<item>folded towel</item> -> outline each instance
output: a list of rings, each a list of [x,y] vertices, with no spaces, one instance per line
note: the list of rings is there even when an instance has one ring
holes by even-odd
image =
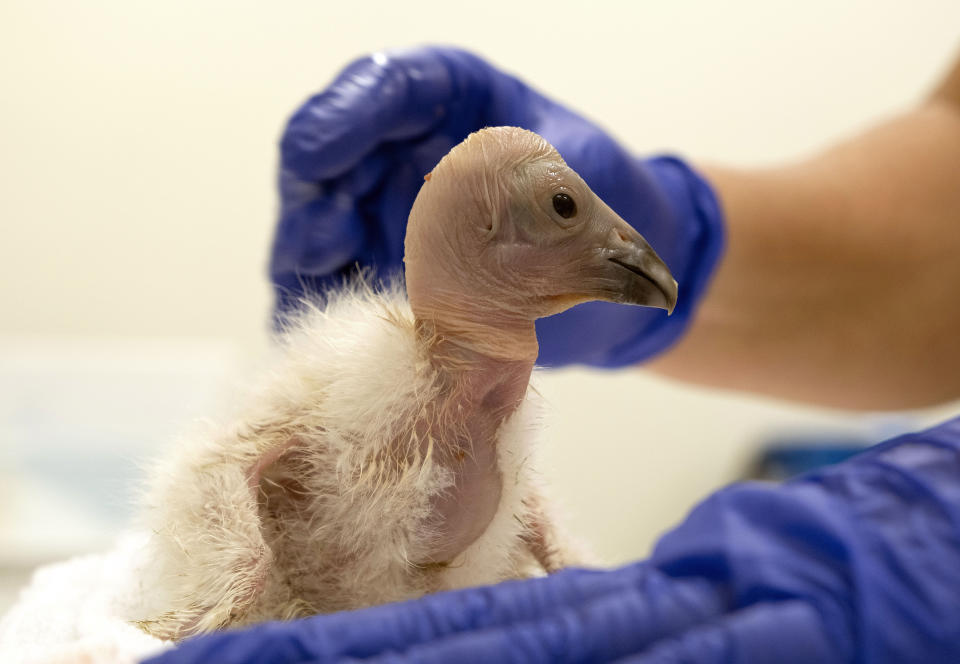
[[[147,539],[141,535],[127,535],[119,540],[115,547],[107,553],[83,556],[37,569],[30,583],[22,590],[17,602],[0,621],[0,663],[9,664],[131,664],[173,645],[147,635],[131,622],[131,617],[143,614],[140,607],[145,599],[139,581],[140,554]]]

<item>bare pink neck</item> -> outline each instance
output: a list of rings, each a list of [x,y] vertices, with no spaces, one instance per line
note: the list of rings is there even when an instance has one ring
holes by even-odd
[[[434,318],[427,320],[417,317],[416,327],[419,338],[428,348],[432,364],[456,385],[465,402],[491,415],[495,414],[504,417],[510,414],[523,399],[536,358],[538,349],[533,321],[497,321],[494,325],[445,319],[438,321]]]
[[[493,331],[503,343],[514,344],[498,358],[477,350],[470,340],[453,336],[435,324],[417,319],[417,331],[422,343],[426,344],[431,362],[447,384],[446,407],[456,414],[457,427],[468,439],[462,441],[463,448],[441,451],[439,460],[454,473],[455,485],[432,500],[432,509],[440,528],[438,544],[429,554],[428,562],[444,562],[452,560],[485,531],[497,511],[503,486],[498,460],[498,431],[502,423],[515,412],[524,399],[536,356],[536,342],[532,322],[528,331],[520,333],[524,338],[508,339],[503,330]],[[533,349],[525,357],[516,351],[518,341],[527,342],[527,333],[533,338]],[[446,439],[442,432],[437,432],[441,440]],[[484,338],[484,346],[491,340]]]

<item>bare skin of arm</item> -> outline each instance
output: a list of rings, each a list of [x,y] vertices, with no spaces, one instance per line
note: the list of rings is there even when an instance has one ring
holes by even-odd
[[[787,399],[853,409],[887,409],[920,407],[960,398],[960,60],[937,90],[917,107],[802,162],[768,170],[749,171],[707,166],[701,168],[720,196],[728,225],[728,249],[687,336],[668,354],[649,365],[659,373],[687,381],[749,391]]]

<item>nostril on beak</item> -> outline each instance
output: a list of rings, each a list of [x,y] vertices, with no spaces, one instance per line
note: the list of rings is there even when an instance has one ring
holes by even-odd
[[[626,243],[631,242],[629,238],[622,230],[618,228],[616,232],[619,238],[622,242]]]

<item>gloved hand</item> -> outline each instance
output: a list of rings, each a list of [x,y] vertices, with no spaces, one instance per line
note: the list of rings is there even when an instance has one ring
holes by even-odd
[[[410,602],[197,638],[149,662],[153,664],[293,664],[352,661],[440,663],[519,662],[747,663],[918,662],[960,662],[960,425],[960,418],[931,430],[890,440],[844,463],[799,477],[784,485],[741,484],[719,491],[696,508],[684,523],[661,539],[651,560],[610,572],[570,570],[545,578],[440,594]]]
[[[470,133],[485,126],[512,125],[534,130],[549,141],[600,197],[644,236],[668,265],[680,286],[679,302],[671,318],[661,311],[603,303],[589,303],[538,323],[541,365],[584,363],[600,366],[620,366],[635,363],[667,347],[682,334],[721,252],[723,229],[720,210],[709,185],[683,162],[670,156],[644,160],[634,159],[601,129],[468,52],[449,48],[420,48],[365,57],[348,66],[326,90],[308,100],[291,118],[281,140],[281,211],[269,271],[277,290],[277,311],[285,311],[306,290],[317,291],[337,282],[357,264],[376,267],[381,276],[401,268],[406,218],[424,178],[441,157]]]

